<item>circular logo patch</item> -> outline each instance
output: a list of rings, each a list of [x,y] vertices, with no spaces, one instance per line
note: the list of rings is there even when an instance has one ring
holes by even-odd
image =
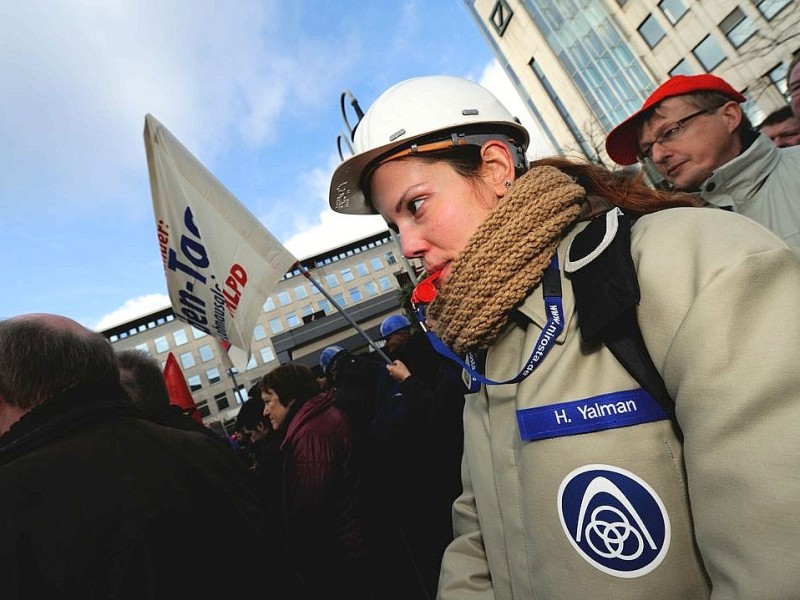
[[[635,578],[649,573],[659,565],[666,555],[670,542],[670,521],[662,500],[646,482],[629,471],[609,465],[594,464],[581,467],[568,474],[561,483],[558,494],[558,507],[561,524],[571,544],[586,561],[599,570],[610,575],[623,578]]]

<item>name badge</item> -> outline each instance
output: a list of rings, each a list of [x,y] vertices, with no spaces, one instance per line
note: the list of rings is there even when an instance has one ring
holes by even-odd
[[[533,441],[566,436],[570,436],[668,419],[669,417],[653,396],[642,388],[632,390],[620,391],[584,399],[538,407],[517,410],[517,418],[522,441]]]

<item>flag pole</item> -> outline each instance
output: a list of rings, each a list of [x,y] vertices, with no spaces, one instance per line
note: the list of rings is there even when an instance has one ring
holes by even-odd
[[[369,337],[363,329],[355,322],[323,287],[313,278],[308,270],[298,260],[291,269],[298,268],[304,277],[310,281],[325,297],[350,324],[384,361],[387,364],[392,364],[393,362]]]

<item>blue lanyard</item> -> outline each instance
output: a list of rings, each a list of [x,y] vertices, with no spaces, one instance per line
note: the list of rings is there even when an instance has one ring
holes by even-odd
[[[469,386],[469,393],[477,392],[482,384],[489,385],[501,385],[517,383],[530,375],[543,361],[563,329],[564,319],[560,279],[557,256],[554,254],[550,264],[544,273],[542,282],[545,308],[548,319],[527,362],[519,374],[512,378],[504,381],[493,381],[477,371],[477,358],[473,352],[468,352],[464,360],[443,343],[439,337],[425,326],[425,304],[416,304],[411,298],[417,320],[435,350],[440,354],[454,361],[470,376]]]

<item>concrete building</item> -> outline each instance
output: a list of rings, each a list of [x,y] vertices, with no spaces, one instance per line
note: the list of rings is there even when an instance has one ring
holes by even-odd
[[[298,269],[286,273],[273,294],[265,299],[262,312],[254,331],[253,353],[244,371],[229,374],[230,366],[216,339],[176,318],[171,306],[101,332],[118,351],[135,348],[146,351],[159,360],[163,366],[170,351],[178,360],[206,424],[228,427],[238,412],[239,406],[247,397],[247,390],[267,372],[279,364],[294,361],[314,367],[323,348],[335,344],[356,352],[370,352],[372,348],[311,282]],[[388,230],[302,260],[302,264],[322,287],[373,340],[377,340],[381,321],[391,314],[402,314],[400,287],[410,280],[405,266],[421,271],[420,264],[411,265],[403,259],[399,246]]]
[[[769,113],[785,104],[787,66],[794,52],[800,49],[800,1],[785,0],[463,0],[556,153],[568,155],[579,155],[611,165],[602,145],[608,131],[638,109],[656,86],[672,75],[710,72],[723,78],[749,98],[744,110],[756,125]]]

